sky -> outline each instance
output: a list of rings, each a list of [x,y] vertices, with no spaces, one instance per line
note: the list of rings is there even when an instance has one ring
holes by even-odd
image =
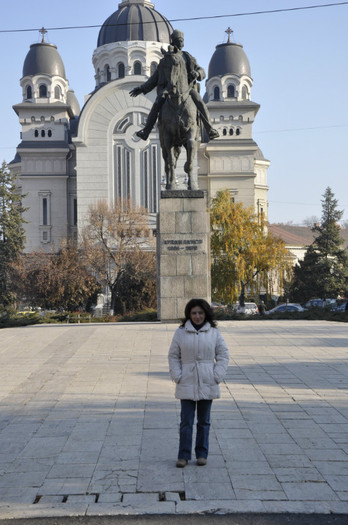
[[[342,221],[348,221],[348,165],[345,153],[348,149],[348,63],[348,3],[344,5],[298,10],[292,8],[330,4],[335,0],[197,0],[152,0],[156,10],[172,22],[173,27],[182,30],[185,36],[185,49],[191,53],[206,71],[216,46],[228,40],[225,31],[230,26],[233,30],[232,41],[242,44],[250,63],[253,82],[251,99],[261,105],[253,127],[253,137],[266,157],[271,163],[268,173],[269,196],[269,221],[300,224],[312,217],[321,218],[323,194],[328,186],[333,190],[340,210],[344,211]],[[40,2],[31,7],[27,0],[1,1],[0,44],[3,76],[0,85],[1,120],[0,133],[0,160],[12,161],[19,141],[20,125],[12,106],[22,101],[20,82],[24,60],[31,44],[42,41],[38,29],[42,27],[51,28],[46,36],[46,41],[56,45],[64,63],[68,80],[82,108],[85,96],[95,88],[92,55],[97,43],[99,27],[83,29],[53,30],[69,26],[100,26],[118,7],[120,0],[62,0],[58,2]],[[249,14],[258,11],[268,11],[281,9],[294,9],[286,12]],[[199,20],[178,20],[198,17],[213,17]],[[2,31],[28,29],[34,31],[6,32]],[[205,92],[204,81],[201,86],[201,93]]]

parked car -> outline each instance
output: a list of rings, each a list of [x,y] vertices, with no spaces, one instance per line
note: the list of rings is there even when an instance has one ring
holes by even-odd
[[[214,310],[226,310],[226,305],[222,303],[212,302],[211,304],[211,308]]]
[[[251,302],[246,302],[244,307],[243,307],[238,303],[235,308],[236,313],[240,313],[248,315],[255,315],[259,313],[258,307],[255,303]]]
[[[347,301],[342,303],[334,310],[337,312],[345,312],[347,308]]]
[[[272,309],[268,311],[266,311],[266,314],[278,313],[289,312],[303,312],[304,308],[298,303],[285,303],[279,305]]]
[[[328,308],[334,310],[337,308],[337,303],[336,299],[324,299],[317,298],[306,301],[305,308]]]

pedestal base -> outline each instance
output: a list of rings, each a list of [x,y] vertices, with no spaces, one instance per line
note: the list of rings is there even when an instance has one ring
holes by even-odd
[[[210,251],[210,218],[205,195],[202,190],[190,191],[162,191],[160,202],[160,209],[157,219],[157,267],[158,289],[158,318],[163,321],[177,320],[183,318],[185,306],[191,298],[202,298],[211,302]]]

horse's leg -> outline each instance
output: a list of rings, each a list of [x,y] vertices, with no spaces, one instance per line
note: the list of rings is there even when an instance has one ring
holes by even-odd
[[[174,146],[172,146],[167,149],[167,182],[166,189],[169,190],[175,190],[176,188],[175,169],[176,163],[176,159],[175,150]]]
[[[196,149],[196,145],[194,129],[190,131],[187,141],[185,144],[187,154],[187,158],[186,162],[184,166],[184,170],[188,176],[188,190],[197,190],[198,186],[197,173],[193,173],[193,163],[195,155]]]

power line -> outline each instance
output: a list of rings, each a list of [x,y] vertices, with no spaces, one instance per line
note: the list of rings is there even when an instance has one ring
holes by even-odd
[[[317,5],[305,6],[258,11],[227,14],[184,18],[168,19],[170,23],[178,22],[195,21],[219,19],[225,18],[247,16],[282,13],[283,12],[288,12],[301,11],[305,10],[341,6],[348,5],[348,1],[343,2],[337,2]],[[72,26],[53,27],[45,28],[49,31],[69,30],[78,29],[83,29],[100,28],[103,24],[98,24],[94,25]],[[0,33],[8,33],[31,32],[38,31],[42,28],[29,28],[25,29],[14,29],[0,30]],[[107,27],[128,25],[132,25],[132,23],[126,23],[108,24]],[[155,23],[152,21],[144,21],[143,24]]]

